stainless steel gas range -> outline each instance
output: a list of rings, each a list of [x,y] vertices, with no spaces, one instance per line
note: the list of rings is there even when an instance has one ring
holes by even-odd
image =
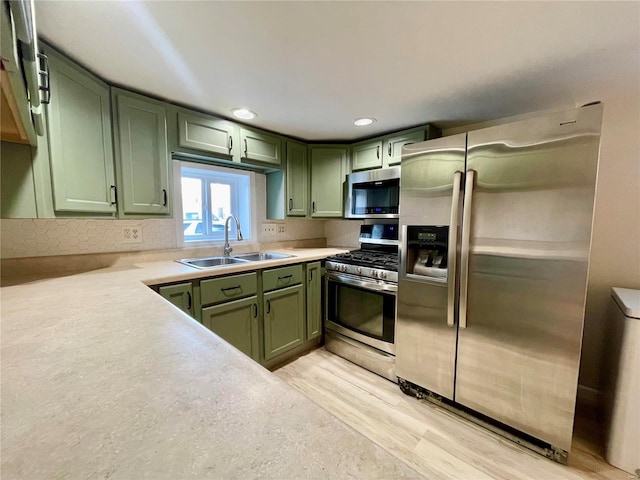
[[[373,225],[362,225],[359,238],[361,249],[327,258],[325,281],[326,292],[325,319],[325,343],[328,350],[393,381],[397,381],[395,374],[395,341],[396,301],[398,270],[398,225],[377,224]]]

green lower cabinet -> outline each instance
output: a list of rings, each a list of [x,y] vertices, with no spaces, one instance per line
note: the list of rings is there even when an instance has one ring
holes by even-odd
[[[258,296],[253,296],[243,299],[220,304],[202,309],[202,323],[213,332],[248,356],[257,361],[260,359],[258,317]]]
[[[189,281],[181,284],[170,285],[159,287],[158,292],[161,296],[180,309],[192,316],[194,311],[193,306],[193,294],[192,285]]]
[[[272,291],[264,294],[264,334],[265,360],[270,360],[285,352],[302,344],[305,340],[305,317],[304,286],[299,284],[294,286]]]
[[[322,275],[321,262],[313,262],[307,264],[306,269],[307,284],[306,293],[306,330],[307,332],[306,339],[310,340],[321,336],[323,323],[322,320],[322,298],[321,293]]]

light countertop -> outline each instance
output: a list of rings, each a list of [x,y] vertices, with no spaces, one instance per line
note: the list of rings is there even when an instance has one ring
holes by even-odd
[[[198,270],[170,261],[133,264],[47,278],[16,278],[1,289],[1,339],[2,478],[32,479],[47,478],[108,478],[112,479],[211,478],[422,478],[419,474],[305,397],[157,295],[147,285],[218,275],[323,258],[337,252],[333,249],[295,249],[297,258]]]

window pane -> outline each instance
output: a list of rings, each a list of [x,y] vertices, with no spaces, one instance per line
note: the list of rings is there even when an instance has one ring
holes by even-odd
[[[216,234],[218,232],[224,232],[224,227],[225,219],[231,214],[231,194],[232,190],[230,184],[216,183],[210,183],[210,209],[212,229],[212,234]]]
[[[203,214],[202,183],[201,179],[186,177],[181,177],[182,191],[182,202],[184,215],[183,222],[184,236],[203,235],[203,224],[202,226]]]

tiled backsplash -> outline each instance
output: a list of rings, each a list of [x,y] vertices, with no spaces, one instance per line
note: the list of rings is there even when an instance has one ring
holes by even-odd
[[[116,252],[176,248],[176,231],[174,219],[116,220],[86,219],[2,219],[0,224],[1,234],[1,242],[0,257],[7,258],[93,253]],[[124,228],[137,228],[142,231],[142,241],[138,243],[126,243],[124,236]]]
[[[79,254],[156,250],[177,248],[176,228],[174,219],[115,220],[85,219],[1,219],[0,224],[0,258],[11,258]],[[260,242],[279,242],[304,239],[325,238],[324,221],[305,219],[290,219],[272,222],[285,225],[285,234],[263,238],[259,233],[255,238]],[[124,228],[132,229],[138,227],[142,233],[142,241],[138,243],[128,243],[124,237]],[[261,231],[260,223],[257,232]]]

